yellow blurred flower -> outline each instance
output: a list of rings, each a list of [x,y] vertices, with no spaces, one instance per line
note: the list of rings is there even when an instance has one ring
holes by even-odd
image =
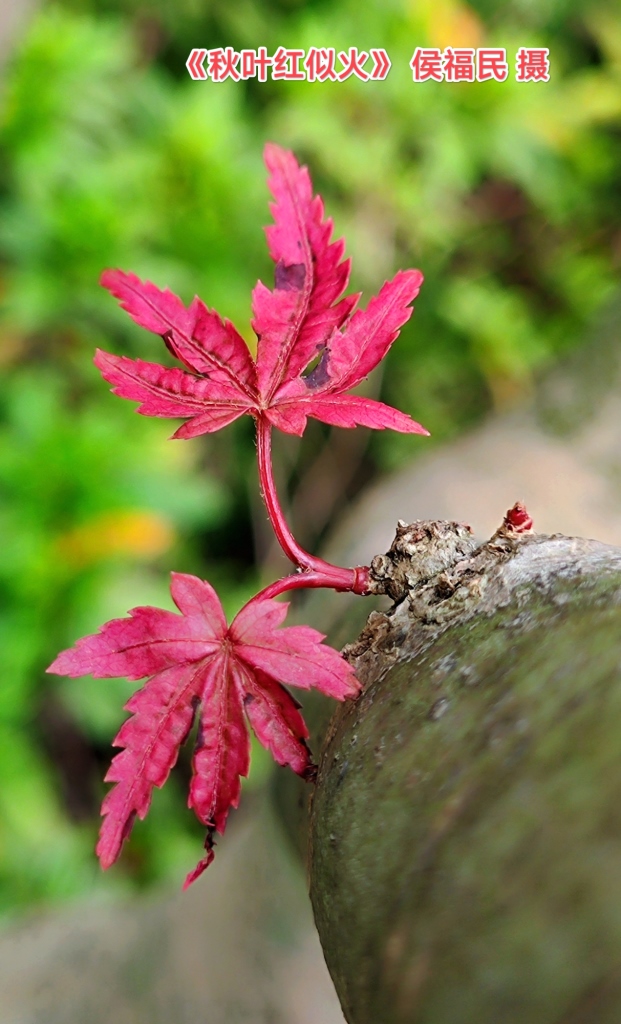
[[[427,32],[429,45],[443,50],[448,46],[455,48],[476,48],[484,42],[485,29],[477,14],[468,5],[457,0],[414,0],[411,9],[416,19],[422,22]]]
[[[165,518],[152,511],[126,509],[103,513],[67,532],[58,539],[59,553],[64,560],[77,567],[83,567],[114,555],[124,555],[139,559],[152,559],[170,548],[175,539],[174,529]]]

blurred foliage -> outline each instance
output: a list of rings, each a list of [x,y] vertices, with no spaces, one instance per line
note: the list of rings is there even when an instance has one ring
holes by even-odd
[[[258,583],[252,560],[269,558],[269,541],[255,492],[251,424],[242,423],[213,438],[167,444],[171,424],[132,416],[131,406],[112,397],[90,363],[95,346],[152,359],[163,358],[156,339],[139,330],[96,283],[104,266],[119,266],[172,288],[188,301],[195,292],[234,321],[249,341],[250,291],[258,276],[269,282],[271,270],[261,229],[267,218],[262,146],[268,137],[292,148],[307,163],[354,261],[354,285],[369,295],[399,266],[420,266],[427,278],[416,311],[371,389],[425,423],[437,441],[458,434],[493,407],[503,409],[528,396],[534,375],[576,343],[615,288],[621,251],[621,16],[617,4],[594,0],[511,0],[500,8],[487,0],[396,0],[392,4],[285,0],[212,1],[67,0],[36,13],[4,72],[0,104],[0,509],[4,543],[0,561],[2,666],[0,693],[0,909],[184,871],[198,854],[197,830],[174,781],[155,800],[155,812],[138,828],[119,869],[101,882],[91,851],[109,746],[131,688],[121,681],[52,681],[43,671],[59,649],[135,604],[168,604],[167,575],[171,568],[203,574],[215,583],[232,613]],[[434,443],[400,437],[331,431],[314,424],[302,442],[287,438],[280,445],[281,481],[306,544],[315,544],[336,511],[374,475]],[[184,67],[188,52],[194,46],[386,47],[394,65],[385,83],[192,83]],[[505,45],[512,71],[506,83],[412,84],[409,62],[415,46]],[[513,82],[512,56],[521,45],[549,46],[553,78],[549,84]]]

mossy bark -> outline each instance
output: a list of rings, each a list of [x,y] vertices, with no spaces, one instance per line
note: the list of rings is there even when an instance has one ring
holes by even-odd
[[[373,613],[359,641],[346,650],[365,688],[359,699],[337,709],[324,746],[310,820],[311,895],[322,947],[349,1024],[619,1024],[621,1014],[621,551],[590,541],[516,534],[505,528],[479,549],[456,523],[401,526],[391,552],[374,563],[376,582],[398,600],[391,613]]]

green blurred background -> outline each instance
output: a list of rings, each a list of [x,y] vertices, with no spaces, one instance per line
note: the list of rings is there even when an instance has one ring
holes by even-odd
[[[6,50],[0,85],[0,630],[0,913],[91,891],[115,892],[167,877],[182,878],[198,857],[203,832],[184,805],[189,759],[184,756],[114,871],[102,877],[92,854],[110,745],[132,687],[122,681],[60,680],[43,673],[59,649],[137,604],[169,605],[169,570],[202,574],[216,585],[230,614],[280,569],[258,497],[250,419],[214,436],[168,443],[174,424],[135,416],[131,404],[112,397],[90,361],[96,346],[155,361],[164,355],[159,340],[136,327],[97,284],[102,268],[118,266],[176,290],[188,302],[195,293],[233,320],[250,343],[250,292],[257,278],[272,279],[262,228],[269,218],[261,147],[268,138],[292,148],[307,165],[354,263],[353,284],[369,297],[398,267],[419,266],[427,276],[414,316],[368,389],[427,425],[432,440],[310,426],[303,440],[284,437],[277,447],[279,481],[301,542],[316,548],[343,507],[380,474],[465,430],[488,413],[528,400],[534,378],[576,345],[616,289],[621,249],[621,13],[617,3],[600,0],[471,0],[396,0],[361,4],[356,0],[178,1],[78,0],[34,8]],[[193,83],[184,66],[191,47],[385,47],[394,65],[385,82],[326,84],[287,82]],[[412,84],[409,63],[415,46],[506,46],[511,76],[504,84]],[[516,84],[512,56],[521,45],[550,47],[551,83]],[[248,788],[260,786],[270,766],[258,754]]]

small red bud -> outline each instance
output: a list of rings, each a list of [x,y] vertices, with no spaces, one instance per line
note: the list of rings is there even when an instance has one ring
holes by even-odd
[[[530,531],[533,526],[533,521],[526,508],[522,503],[516,502],[514,506],[507,512],[504,518],[503,526],[510,531],[521,534]]]

